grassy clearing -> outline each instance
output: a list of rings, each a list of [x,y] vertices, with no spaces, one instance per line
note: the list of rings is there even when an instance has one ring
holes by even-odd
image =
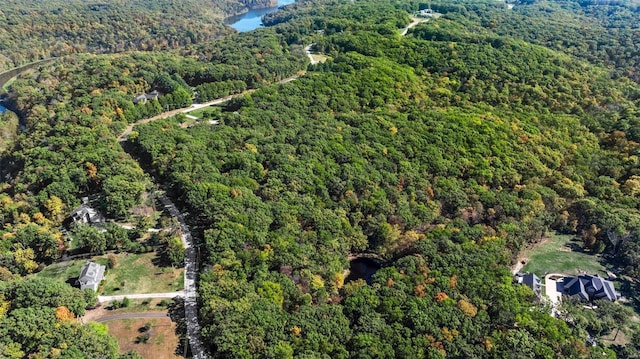
[[[117,338],[121,353],[131,350],[136,350],[143,358],[156,359],[172,359],[181,358],[175,353],[178,346],[179,338],[175,335],[176,325],[168,318],[143,318],[141,319],[123,319],[104,322],[109,329],[109,333]],[[150,335],[149,340],[145,343],[136,343],[136,339],[140,334],[139,329],[147,323],[151,323]]]
[[[183,269],[177,269],[170,267],[158,267],[153,264],[155,253],[148,253],[144,254],[118,254],[118,266],[107,271],[106,278],[106,283],[102,295],[132,294],[137,293],[150,293],[171,292],[183,289],[184,280],[183,273]]]
[[[312,58],[316,61],[320,63],[322,63],[326,62],[329,57],[327,55],[321,54],[312,54],[314,53],[310,54]]]
[[[108,269],[106,273],[106,282],[102,295],[109,295],[148,293],[170,292],[182,290],[184,283],[183,268],[159,267],[154,264],[156,253],[134,254],[121,253],[117,255],[117,268]],[[72,284],[78,276],[82,266],[87,260],[75,260],[53,264],[37,274],[39,276]],[[107,256],[98,256],[91,259],[106,266]]]
[[[68,261],[53,264],[44,268],[42,271],[36,274],[37,276],[58,281],[67,282],[73,285],[80,273],[82,267],[86,261],[85,259],[80,259],[76,260]],[[106,255],[101,257],[94,257],[93,260],[102,265],[107,265]]]
[[[218,106],[214,105],[212,106],[205,107],[192,111],[188,112],[188,115],[191,115],[197,117],[201,119],[205,117],[210,117],[205,115],[205,114],[209,114],[215,117],[221,112],[221,108]]]
[[[601,256],[583,252],[581,248],[582,243],[570,235],[562,235],[553,233],[548,239],[532,248],[526,250],[520,255],[527,262],[521,270],[523,272],[531,272],[541,277],[546,273],[558,273],[570,275],[575,275],[582,271],[592,274],[599,274],[606,277],[606,269],[601,263]]]

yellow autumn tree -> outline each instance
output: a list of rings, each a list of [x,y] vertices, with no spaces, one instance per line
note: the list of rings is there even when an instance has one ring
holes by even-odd
[[[65,306],[60,306],[56,308],[56,318],[60,321],[72,321],[75,319],[75,315]]]
[[[473,304],[461,298],[458,302],[458,307],[463,313],[465,315],[472,318],[476,316],[478,310],[477,309]]]

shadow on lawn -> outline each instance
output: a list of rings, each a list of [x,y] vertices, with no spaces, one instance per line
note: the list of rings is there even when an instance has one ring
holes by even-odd
[[[189,357],[191,355],[190,352],[188,343],[187,330],[186,319],[185,321],[184,299],[180,297],[175,297],[177,298],[173,298],[173,302],[168,307],[168,312],[169,316],[174,323],[176,323],[176,334],[179,339],[178,347],[176,349],[175,354],[179,356]]]

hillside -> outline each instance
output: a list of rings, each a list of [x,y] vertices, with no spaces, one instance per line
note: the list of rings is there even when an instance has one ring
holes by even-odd
[[[5,3],[0,11],[0,71],[7,70],[37,60],[79,53],[112,53],[135,50],[152,51],[171,49],[191,44],[205,42],[233,32],[230,28],[224,26],[223,18],[243,12],[248,8],[273,6],[273,0],[228,0],[220,1],[204,0],[172,1],[164,0],[151,2],[138,0],[93,1],[73,0],[69,1],[16,0]]]
[[[138,218],[131,211],[152,187],[161,186],[178,202],[200,244],[199,317],[204,343],[214,358],[334,357],[341,358],[544,358],[633,357],[640,349],[633,339],[626,345],[586,346],[586,337],[621,329],[619,313],[630,313],[627,307],[603,303],[586,324],[572,309],[554,319],[529,288],[513,283],[509,267],[523,248],[542,241],[551,230],[573,236],[587,254],[603,253],[606,268],[630,279],[640,275],[640,171],[638,167],[640,86],[633,70],[639,55],[634,50],[636,8],[628,4],[539,1],[518,4],[512,9],[494,1],[429,2],[442,15],[400,33],[423,4],[412,1],[362,1],[315,0],[300,2],[268,17],[267,28],[187,46],[178,51],[69,56],[23,74],[11,85],[11,103],[21,117],[26,130],[5,140],[0,182],[0,268],[9,280],[0,290],[7,299],[17,291],[12,275],[23,275],[56,258],[61,218],[87,194],[95,198],[108,217],[126,220]],[[191,114],[145,121],[164,111],[231,95],[241,95]],[[0,328],[2,344],[33,353],[32,342]],[[354,279],[354,258],[375,263],[374,275]],[[303,49],[309,44],[329,60],[309,66]],[[638,305],[637,284],[631,279],[624,290],[629,306]],[[134,104],[134,95],[159,90],[160,98]],[[125,127],[142,120],[120,145],[116,140]],[[563,34],[580,30],[583,35],[563,45]],[[623,327],[628,338],[638,338],[638,326]],[[563,21],[549,26],[548,13],[560,14]],[[593,40],[602,51],[580,52]],[[18,316],[20,308],[12,307],[1,321]],[[26,324],[34,318],[18,317]]]

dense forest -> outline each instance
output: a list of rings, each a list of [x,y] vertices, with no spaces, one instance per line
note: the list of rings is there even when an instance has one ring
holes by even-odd
[[[267,28],[182,47],[176,51],[106,55],[80,54],[61,59],[21,74],[10,87],[10,110],[0,118],[6,129],[0,135],[0,329],[0,350],[18,357],[52,355],[59,349],[72,356],[86,338],[96,338],[87,351],[118,353],[99,326],[80,326],[70,321],[94,301],[87,293],[19,278],[56,258],[63,247],[59,226],[81,196],[92,195],[110,218],[127,219],[156,180],[190,213],[189,220],[202,245],[199,303],[203,339],[214,358],[421,358],[543,358],[638,357],[638,340],[608,348],[586,346],[587,336],[611,332],[622,312],[609,305],[590,315],[568,309],[556,320],[526,286],[514,285],[508,268],[521,250],[554,230],[579,236],[586,252],[605,253],[611,269],[636,279],[640,274],[640,172],[638,166],[640,87],[637,74],[637,8],[627,3],[597,4],[573,1],[518,2],[512,9],[499,2],[470,0],[451,2],[304,0],[266,17]],[[173,109],[247,90],[257,89],[211,109],[206,118],[218,121],[189,124],[183,115],[136,126],[123,147],[116,140],[128,124]],[[381,267],[371,278],[350,280],[348,260],[366,255]],[[399,34],[415,11],[430,6],[443,15]],[[21,336],[14,325],[44,327],[49,339],[34,346],[35,338]],[[313,49],[330,57],[325,63],[309,65],[303,48],[313,42]],[[134,96],[156,90],[162,95],[156,100],[134,103]],[[25,301],[30,287],[56,294]],[[78,343],[62,348],[59,335],[78,336]],[[292,81],[274,84],[297,73],[303,75]],[[51,314],[45,318],[29,314],[35,310]],[[629,300],[636,305],[639,298],[631,290]]]
[[[227,0],[221,1],[203,0],[173,1],[163,0],[157,1],[127,0],[107,1],[59,0],[14,0],[0,8],[0,71],[5,70],[38,60],[78,53],[113,53],[133,50],[152,51],[171,49],[195,43],[207,42],[213,39],[234,32],[224,25],[224,19],[229,16],[244,12],[249,8],[256,8],[274,6],[274,0]]]

